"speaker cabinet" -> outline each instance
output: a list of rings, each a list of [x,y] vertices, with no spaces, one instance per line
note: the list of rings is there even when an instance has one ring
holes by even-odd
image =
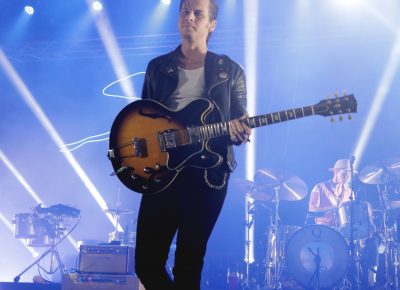
[[[62,284],[62,290],[127,290],[138,290],[145,289],[140,284],[138,279],[135,275],[131,275],[91,274],[82,274],[75,273],[71,274],[67,274],[63,275]]]
[[[93,273],[116,274],[134,274],[134,248],[129,246],[103,245],[80,245],[79,266],[78,268],[80,273]]]

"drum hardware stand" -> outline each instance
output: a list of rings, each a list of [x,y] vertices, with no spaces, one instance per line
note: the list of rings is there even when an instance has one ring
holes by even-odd
[[[354,171],[353,164],[354,166],[355,157],[351,155],[350,160],[350,177],[351,183],[350,206],[350,239],[349,243],[350,257],[350,267],[349,271],[351,288],[352,290],[360,288],[359,287],[359,281],[357,281],[356,276],[356,263],[355,256],[354,233],[354,208],[355,196],[353,188],[354,182]]]
[[[273,249],[268,249],[268,253],[272,253],[272,257],[271,261],[267,261],[270,255],[267,255],[266,276],[265,274],[267,288],[277,289],[281,289],[280,277],[282,270],[283,263],[280,251],[281,240],[280,237],[280,231],[279,206],[280,201],[279,196],[280,186],[274,187],[275,195],[275,205],[274,220],[272,228],[273,232],[272,236],[275,238],[274,242],[269,244]]]
[[[250,275],[250,263],[251,265],[250,256],[250,246],[252,242],[250,238],[250,230],[253,225],[254,221],[254,202],[250,201],[249,199],[251,198],[249,194],[246,194],[246,219],[245,223],[246,231],[246,239],[245,243],[246,251],[245,250],[246,254],[245,260],[246,264],[246,279],[244,282],[244,290],[248,285],[249,287],[250,281],[249,277]]]
[[[387,210],[389,207],[388,186],[387,185],[389,182],[389,176],[387,173],[383,173],[382,177],[383,185],[383,190],[377,185],[380,196],[382,206],[383,210],[382,227],[382,238],[384,242],[384,264],[385,280],[386,278],[385,284],[391,286],[389,285],[395,286],[395,289],[398,289],[399,285],[398,284],[398,266],[396,263],[398,264],[397,257],[398,251],[396,247],[397,246],[393,247],[392,242],[393,237],[389,235],[388,228],[388,215]],[[389,258],[389,246],[391,252],[395,259],[394,268],[393,274],[389,269],[388,256]]]
[[[314,272],[310,279],[310,280],[307,286],[308,289],[308,287],[315,278],[315,290],[319,290],[320,288],[320,270],[321,258],[319,252],[319,248],[317,248],[317,253],[314,253],[311,248],[308,248],[308,249],[314,257],[316,267]]]
[[[51,243],[51,247],[45,251],[42,255],[15,277],[14,277],[13,281],[17,283],[22,275],[35,265],[38,265],[38,267],[50,275],[55,273],[59,269],[61,276],[67,273],[66,267],[62,261],[60,255],[58,251],[57,246],[63,239],[56,243],[56,238],[62,233],[59,233],[59,221],[60,217],[55,217],[53,221],[50,233]],[[45,257],[50,254],[50,267],[48,271],[38,263],[45,258]],[[54,260],[56,258],[57,266],[55,268]]]

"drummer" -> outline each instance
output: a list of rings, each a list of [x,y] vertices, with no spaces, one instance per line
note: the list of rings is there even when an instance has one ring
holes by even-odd
[[[350,200],[352,190],[350,184],[351,171],[350,160],[348,159],[340,159],[335,162],[334,167],[329,169],[333,174],[332,179],[316,184],[310,193],[309,208],[309,216],[307,220],[309,224],[309,217],[314,217],[314,223],[333,227],[337,228],[339,225],[339,216],[337,216],[337,210],[341,205]],[[376,274],[378,263],[378,240],[376,236],[371,237],[364,240],[363,266],[368,270],[363,272],[369,273],[363,277],[363,285],[367,284],[370,286],[375,285],[376,281]]]
[[[309,207],[309,213],[317,213],[315,219],[315,223],[335,227],[337,226],[337,220],[335,216],[335,210],[342,204],[350,200],[351,192],[351,188],[348,181],[349,181],[351,174],[350,160],[346,159],[340,159],[335,162],[334,167],[329,169],[333,174],[333,176],[331,180],[321,182],[315,185],[310,194]]]

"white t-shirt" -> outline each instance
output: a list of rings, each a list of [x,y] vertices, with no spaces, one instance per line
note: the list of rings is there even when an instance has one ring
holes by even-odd
[[[205,80],[204,67],[190,70],[178,68],[178,72],[179,80],[178,85],[176,89],[170,97],[166,100],[165,105],[173,110],[180,110],[193,100],[203,97],[205,85]]]

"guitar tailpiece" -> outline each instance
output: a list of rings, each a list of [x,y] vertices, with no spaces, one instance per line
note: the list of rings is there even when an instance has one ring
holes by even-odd
[[[209,187],[213,189],[217,189],[218,190],[222,189],[225,185],[226,183],[227,173],[225,172],[224,174],[223,181],[221,185],[215,185],[210,182],[208,178],[208,173],[207,169],[205,169],[204,174],[204,178],[207,185]]]

